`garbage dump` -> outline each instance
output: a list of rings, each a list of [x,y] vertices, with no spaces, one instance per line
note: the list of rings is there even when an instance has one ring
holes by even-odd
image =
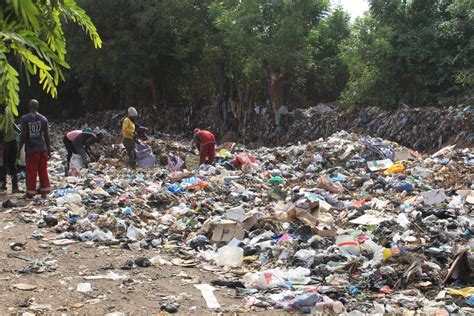
[[[120,267],[109,267],[108,271],[93,275],[88,270],[72,289],[83,295],[94,293],[97,278],[127,284],[126,271],[140,269],[156,269],[161,265],[177,266],[185,276],[191,266],[213,275],[210,284],[203,283],[187,273],[188,282],[194,285],[208,311],[266,313],[271,312],[325,313],[359,315],[367,313],[472,314],[474,310],[474,183],[474,152],[468,148],[446,147],[433,154],[423,154],[389,141],[340,131],[324,139],[284,147],[248,149],[241,145],[225,143],[219,147],[215,165],[195,166],[191,144],[150,136],[141,150],[152,150],[157,159],[155,168],[132,170],[125,167],[124,149],[117,145],[111,146],[98,161],[78,171],[76,176],[65,177],[62,159],[55,153],[49,165],[54,191],[46,201],[33,201],[27,205],[10,206],[12,214],[24,222],[26,213],[37,228],[29,243],[46,243],[52,247],[67,247],[82,242],[98,252],[105,249],[118,249],[134,256]],[[191,313],[196,309],[182,310],[183,296],[163,302],[161,313]],[[35,273],[51,270],[55,263],[38,260],[27,264],[23,273]],[[226,305],[215,296],[222,289],[229,289],[225,293],[237,300],[238,305]],[[52,232],[54,237],[44,241],[42,236]],[[32,304],[26,304],[22,311],[31,309]],[[145,251],[156,255],[146,258]],[[30,288],[18,283],[17,287]]]
[[[312,107],[291,109],[284,119],[282,125],[283,130],[279,138],[280,145],[285,144],[294,144],[301,140],[312,141],[322,137],[326,138],[339,131],[344,130],[365,135],[387,139],[416,150],[426,152],[434,152],[446,145],[457,143],[463,147],[472,147],[474,143],[474,106],[465,104],[448,107],[428,107],[420,108],[400,107],[395,110],[386,110],[375,107],[349,110],[339,108],[331,104],[319,104]],[[193,126],[207,127],[221,137],[229,136],[231,141],[239,141],[256,148],[262,144],[274,145],[278,139],[274,135],[274,116],[268,108],[256,110],[248,108],[239,122],[240,130],[236,130],[231,133],[223,130],[222,121],[218,109],[213,105],[198,107],[187,105],[158,109],[159,115],[154,111],[144,111],[141,120],[145,125],[155,129],[173,134],[179,134],[186,130],[192,131]],[[96,123],[111,130],[117,129],[123,116],[112,111],[107,111],[98,115],[95,113],[87,116],[87,120],[92,123]]]

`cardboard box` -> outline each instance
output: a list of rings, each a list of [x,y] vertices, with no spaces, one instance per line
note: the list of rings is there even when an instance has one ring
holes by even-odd
[[[214,225],[211,241],[216,243],[223,242],[228,242],[234,238],[241,240],[243,240],[245,236],[245,232],[241,224],[233,221],[227,220],[222,220]]]
[[[403,149],[403,150],[396,152],[395,153],[395,162],[402,161],[413,160],[417,157],[414,157],[409,149]]]
[[[330,204],[322,200],[317,200],[310,203],[310,207],[312,211],[312,214],[315,210],[315,208],[319,208],[319,212],[329,212],[329,211],[332,207]]]
[[[257,216],[254,214],[244,219],[244,221],[242,223],[242,227],[247,231],[248,231],[255,226],[255,225],[258,221]]]
[[[336,237],[337,233],[335,229],[319,229],[319,228],[316,230],[316,234],[321,237]]]

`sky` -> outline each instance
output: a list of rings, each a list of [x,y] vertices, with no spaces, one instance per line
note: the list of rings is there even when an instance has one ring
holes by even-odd
[[[350,13],[352,19],[354,19],[357,17],[362,15],[369,8],[367,0],[333,0],[331,1],[333,5],[341,4],[345,9],[347,11]]]

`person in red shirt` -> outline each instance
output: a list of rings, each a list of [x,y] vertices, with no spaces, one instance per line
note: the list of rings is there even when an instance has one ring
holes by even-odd
[[[200,154],[200,164],[204,164],[207,160],[210,164],[214,164],[215,154],[215,143],[216,145],[215,137],[212,133],[206,130],[201,130],[197,128],[194,131],[194,141],[198,150]]]

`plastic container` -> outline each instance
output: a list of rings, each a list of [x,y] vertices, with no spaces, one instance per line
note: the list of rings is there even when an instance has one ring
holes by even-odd
[[[217,257],[216,261],[217,265],[222,266],[237,267],[242,265],[243,259],[243,249],[239,247],[231,246],[224,246],[218,250]]]

